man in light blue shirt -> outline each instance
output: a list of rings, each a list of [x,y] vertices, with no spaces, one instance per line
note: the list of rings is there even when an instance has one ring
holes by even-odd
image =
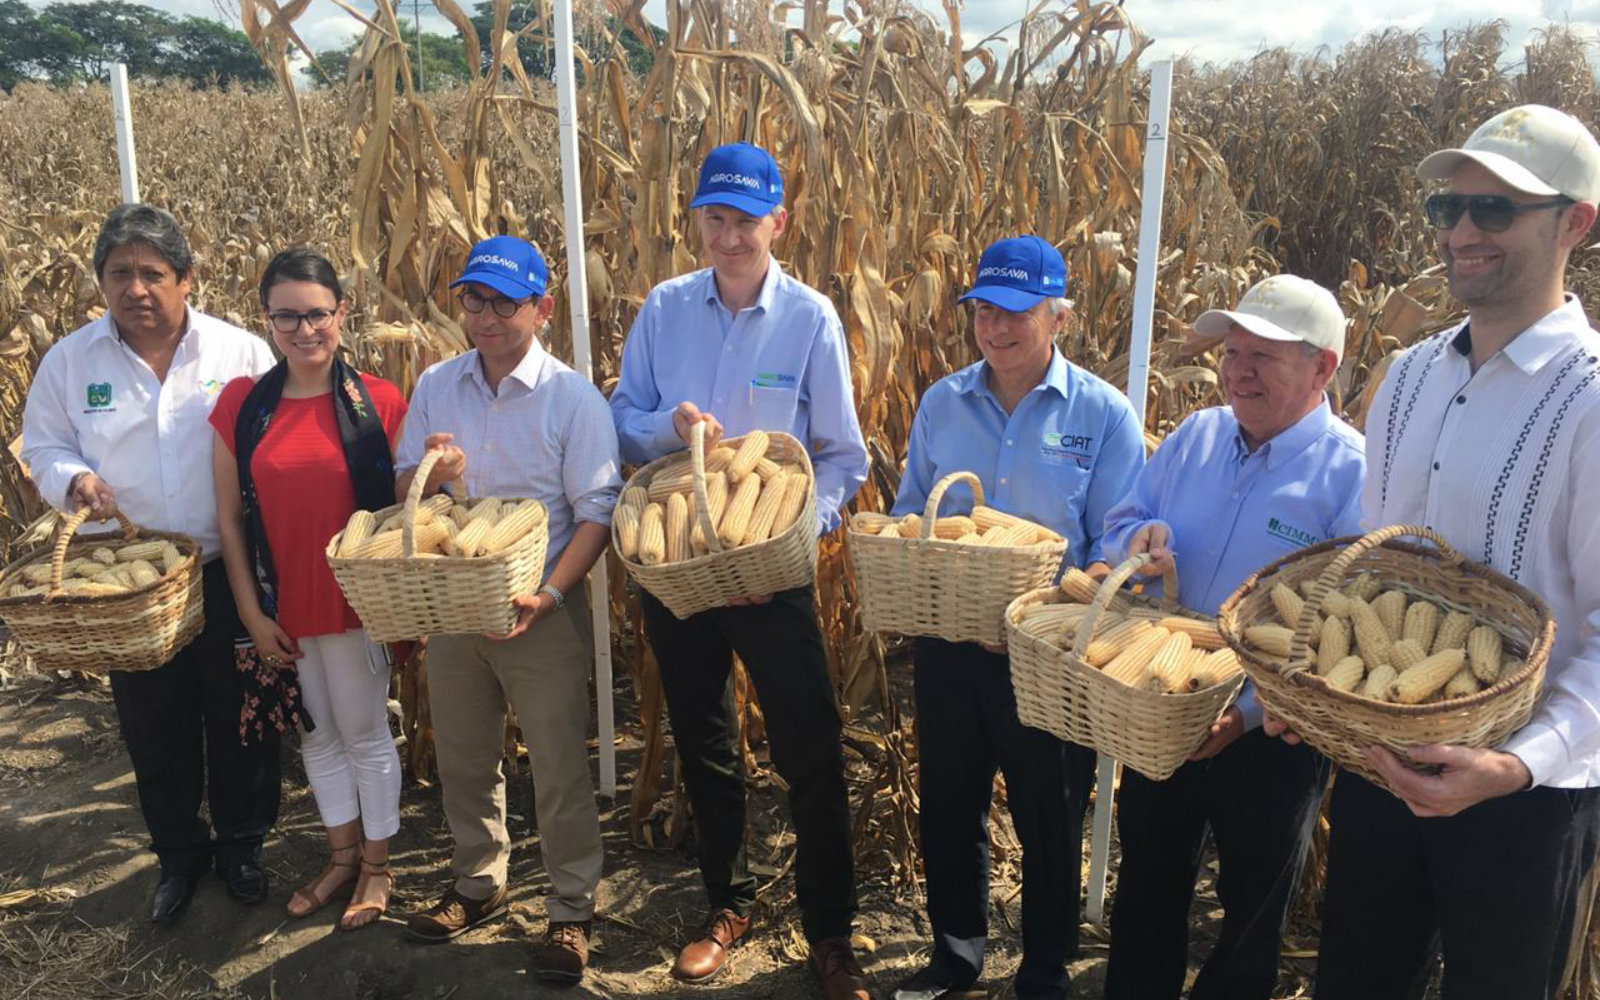
[[[1014,983],[1017,1000],[1062,1000],[1070,994],[1066,963],[1076,955],[1083,817],[1094,774],[1093,751],[1020,724],[1004,651],[920,636],[915,642],[914,676],[919,748],[920,828],[934,946],[928,965],[894,990],[894,1000],[927,1000],[964,995],[982,973],[989,910],[987,824],[996,769],[1005,775],[1008,804],[1023,851],[1022,961]],[[1070,564],[1104,573],[1101,532],[1105,512],[1125,493],[1144,461],[1143,436],[1130,402],[1112,386],[1068,362],[1054,345],[1068,317],[1065,264],[1056,248],[1034,235],[996,241],[980,258],[975,286],[961,298],[974,301],[974,334],[983,360],[943,379],[924,394],[915,419],[894,514],[920,513],[935,482],[953,471],[976,473],[989,505],[1050,527],[1068,539]],[[941,512],[964,513],[974,504],[970,488],[963,483],[946,493]]]
[[[1226,335],[1220,376],[1229,404],[1194,413],[1161,444],[1129,494],[1107,517],[1104,547],[1109,562],[1148,552],[1152,577],[1177,560],[1180,604],[1210,615],[1250,574],[1283,555],[1330,538],[1359,533],[1360,494],[1365,472],[1363,436],[1334,416],[1324,392],[1342,357],[1346,323],[1333,294],[1302,278],[1276,275],[1251,288],[1233,311],[1207,311],[1194,325],[1202,336]],[[1329,774],[1328,760],[1305,746],[1289,746],[1260,732],[1261,712],[1248,685],[1236,705],[1228,708],[1194,758],[1163,783],[1125,769],[1118,802],[1122,857],[1112,917],[1112,942],[1106,988],[1107,1000],[1177,1000],[1186,978],[1188,914],[1206,829],[1215,833],[1220,862],[1218,891],[1225,913],[1221,936],[1193,986],[1190,1000],[1268,1000],[1275,985],[1284,922]]]
[[[868,460],[854,408],[845,338],[829,299],[783,273],[770,251],[787,224],[778,165],[766,151],[743,142],[714,148],[702,167],[693,208],[711,267],[664,282],[652,290],[629,332],[611,405],[625,461],[644,462],[685,447],[695,422],[707,424],[706,445],[757,429],[788,432],[808,448],[815,472],[819,532],[832,530],[867,474]],[[698,822],[700,863],[711,909],[695,940],[683,947],[673,971],[681,981],[704,982],[723,969],[728,951],[749,929],[756,884],[745,860],[745,782],[727,697],[732,652],[740,654],[765,712],[773,765],[787,786],[797,839],[796,892],[811,956],[825,1000],[869,1000],[868,988],[850,941],[856,908],[849,813],[840,743],[841,726],[814,604],[813,585],[747,598],[679,620],[647,591],[640,596],[688,792]]]

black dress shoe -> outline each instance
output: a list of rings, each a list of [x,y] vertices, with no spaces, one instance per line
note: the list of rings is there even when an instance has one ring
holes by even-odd
[[[251,860],[226,864],[219,866],[219,873],[230,896],[240,903],[249,904],[256,904],[264,901],[267,895],[267,877],[259,862]]]
[[[151,901],[150,918],[153,923],[162,924],[173,924],[184,911],[193,895],[197,880],[196,876],[184,874],[163,874],[159,882]]]

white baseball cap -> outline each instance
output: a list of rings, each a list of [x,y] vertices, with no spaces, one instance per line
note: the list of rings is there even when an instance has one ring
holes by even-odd
[[[1465,160],[1475,161],[1514,189],[1537,196],[1565,196],[1579,202],[1600,203],[1600,147],[1591,131],[1575,117],[1550,107],[1530,103],[1501,113],[1482,124],[1461,147],[1436,151],[1422,160],[1416,172],[1424,180],[1447,180]]]
[[[1345,338],[1345,318],[1334,295],[1323,287],[1309,280],[1290,275],[1276,275],[1263,280],[1247,290],[1234,310],[1208,310],[1194,322],[1194,330],[1204,337],[1218,337],[1226,334],[1234,323],[1263,338],[1279,341],[1300,341],[1334,352],[1337,360],[1342,361]]]

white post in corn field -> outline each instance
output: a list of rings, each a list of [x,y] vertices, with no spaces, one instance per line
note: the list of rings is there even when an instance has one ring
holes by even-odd
[[[1135,276],[1127,394],[1142,427],[1145,419],[1162,214],[1166,173],[1173,63],[1169,60],[1157,62],[1152,66],[1140,216],[1138,256]],[[1097,791],[1092,822],[1090,871],[1085,916],[1090,923],[1103,924],[1117,761],[1101,754],[1097,763]]]
[[[555,6],[557,100],[563,188],[565,244],[567,257],[574,368],[586,378],[593,379],[590,334],[574,64],[574,38],[571,0],[557,0]],[[595,678],[601,794],[610,798],[616,795],[616,759],[607,562],[603,555],[589,575],[595,654]]]
[[[121,195],[123,203],[135,203],[139,201],[136,155],[133,133],[131,105],[129,94],[127,69],[124,63],[113,63],[110,72],[110,88],[112,92],[115,132],[120,167]]]

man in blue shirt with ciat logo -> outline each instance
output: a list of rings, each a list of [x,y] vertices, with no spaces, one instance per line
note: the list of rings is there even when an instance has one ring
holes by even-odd
[[[996,769],[1006,776],[1007,800],[1023,853],[1022,962],[1014,983],[1017,1000],[1062,1000],[1070,993],[1066,962],[1076,954],[1083,817],[1094,774],[1093,752],[1019,723],[1005,651],[920,636],[915,643],[914,683],[920,770],[920,828],[934,945],[929,964],[894,991],[895,1000],[933,1000],[964,995],[981,974],[987,934],[989,860],[987,826]],[[1101,538],[1105,514],[1128,489],[1144,460],[1143,436],[1131,404],[1113,386],[1069,363],[1054,345],[1068,318],[1065,262],[1053,246],[1033,235],[998,241],[982,254],[974,287],[961,299],[974,301],[974,336],[984,359],[945,378],[926,391],[915,417],[894,514],[921,513],[934,483],[953,471],[976,473],[989,505],[1049,527],[1067,539],[1070,564],[1104,575]],[[969,485],[953,484],[941,503],[941,513],[968,512],[974,501]]]
[[[807,447],[814,467],[819,534],[838,527],[841,508],[864,482],[869,462],[855,412],[843,328],[829,299],[782,272],[770,249],[787,225],[779,167],[767,152],[745,142],[718,147],[707,156],[692,205],[711,267],[664,282],[652,290],[631,328],[611,403],[624,461],[645,462],[685,447],[695,422],[705,423],[708,450],[723,436],[762,430],[787,432]],[[669,719],[698,825],[700,864],[711,909],[696,938],[682,949],[672,973],[683,982],[703,982],[720,973],[730,949],[749,931],[756,884],[745,859],[745,782],[727,695],[732,652],[740,654],[765,712],[773,766],[787,785],[796,838],[795,887],[811,961],[826,1000],[868,1000],[869,993],[850,941],[856,908],[849,810],[840,742],[841,725],[814,603],[813,585],[750,597],[679,620],[646,591],[641,597],[648,635],[657,659]]]
[[[1112,561],[1143,552],[1155,557],[1147,572],[1155,577],[1176,557],[1181,605],[1209,615],[1255,570],[1299,548],[1359,531],[1360,495],[1365,469],[1363,437],[1331,412],[1324,389],[1341,363],[1345,321],[1333,294],[1305,279],[1276,275],[1250,288],[1234,311],[1207,311],[1194,325],[1201,336],[1225,336],[1220,380],[1230,405],[1193,413],[1160,445],[1127,497],[1106,518],[1105,549]],[[1192,988],[1191,1000],[1269,1000],[1276,981],[1284,922],[1328,776],[1328,761],[1307,746],[1291,746],[1265,736],[1253,691],[1248,685],[1193,758],[1166,781],[1156,782],[1124,769],[1117,808],[1122,854],[1111,924],[1112,938],[1106,989],[1107,1000],[1176,1000],[1185,982],[1189,909],[1206,830],[1214,832],[1220,863],[1217,888],[1225,913],[1221,934]]]

